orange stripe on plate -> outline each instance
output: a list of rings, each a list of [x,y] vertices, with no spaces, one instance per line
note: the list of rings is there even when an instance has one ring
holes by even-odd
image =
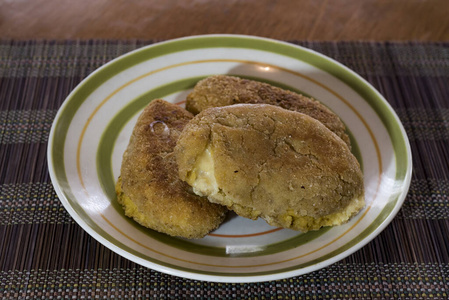
[[[284,228],[276,228],[274,229],[262,232],[249,234],[234,235],[222,234],[218,234],[210,233],[208,234],[209,236],[227,238],[238,238],[251,237],[263,235],[271,233],[276,232],[283,229]]]

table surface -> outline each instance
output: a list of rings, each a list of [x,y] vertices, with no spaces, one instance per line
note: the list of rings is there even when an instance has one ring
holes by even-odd
[[[28,0],[14,1],[0,0],[0,37],[19,39],[145,39],[169,39],[184,36],[217,33],[248,34],[284,40],[404,40],[443,41],[449,39],[449,7],[446,0],[397,0],[393,1],[377,0],[354,1],[350,0],[328,1],[255,0],[235,1],[204,0],[162,1],[157,0],[137,1],[117,0],[113,1],[95,0],[62,1],[58,0]]]
[[[447,299],[449,295],[449,45],[449,6],[443,1],[299,1],[91,1],[37,1],[0,1],[0,84],[0,298],[118,298],[147,296],[157,298],[230,298],[388,299],[392,298],[413,299]],[[84,231],[71,217],[61,204],[49,178],[46,154],[49,131],[57,111],[71,90],[93,71],[113,59],[132,50],[166,39],[206,33],[229,33],[248,34],[274,38],[307,47],[333,58],[354,70],[369,82],[386,98],[398,115],[409,137],[413,158],[413,172],[411,186],[402,208],[387,228],[362,249],[336,263],[317,271],[283,280],[248,284],[231,284],[196,281],[172,276],[143,267],[124,258],[105,247]]]

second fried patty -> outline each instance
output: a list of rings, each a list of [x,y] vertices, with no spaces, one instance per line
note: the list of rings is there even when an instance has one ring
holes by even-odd
[[[345,131],[346,127],[337,115],[317,100],[261,82],[232,76],[222,75],[214,75],[206,78],[198,82],[195,86],[193,90],[188,96],[186,102],[186,109],[192,113],[197,114],[207,108],[225,106],[242,103],[255,104],[268,104],[278,106],[290,110],[306,114],[318,120],[338,136],[350,147],[350,140]]]

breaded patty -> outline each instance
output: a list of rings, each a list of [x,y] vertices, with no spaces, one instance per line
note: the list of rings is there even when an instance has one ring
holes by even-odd
[[[286,110],[276,106],[260,104],[239,104],[216,108],[210,108],[197,115],[186,125],[174,149],[179,170],[179,177],[191,185],[196,194],[208,197],[211,202],[225,205],[241,216],[254,219],[261,217],[271,225],[305,231],[318,229],[323,226],[339,225],[347,221],[364,207],[364,193],[363,176],[358,162],[344,142],[320,122],[313,118],[298,112]]]
[[[308,97],[264,83],[232,76],[220,75],[216,75],[204,79],[198,82],[191,93],[187,96],[186,109],[196,115],[203,110],[208,108],[226,106],[239,103],[260,104],[269,104],[279,106],[285,109],[296,111],[306,114],[318,120],[322,123],[329,129],[336,134],[350,147],[350,141],[348,136],[345,131],[345,126],[338,116],[320,102]]]
[[[227,209],[221,205],[210,203],[206,198],[195,195],[188,184],[179,179],[176,161],[173,151],[179,136],[185,125],[194,117],[183,108],[162,100],[153,100],[144,110],[139,117],[132,133],[129,144],[124,154],[121,169],[121,174],[116,186],[118,201],[124,208],[125,214],[144,226],[170,235],[188,238],[198,238],[202,237],[219,226],[223,220]]]

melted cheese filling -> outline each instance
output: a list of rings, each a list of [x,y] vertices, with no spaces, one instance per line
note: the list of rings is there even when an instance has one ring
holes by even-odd
[[[187,182],[193,187],[193,191],[197,194],[203,196],[208,195],[212,195],[218,192],[218,187],[214,172],[214,161],[212,156],[213,152],[209,145],[204,152],[199,156],[189,177]]]

